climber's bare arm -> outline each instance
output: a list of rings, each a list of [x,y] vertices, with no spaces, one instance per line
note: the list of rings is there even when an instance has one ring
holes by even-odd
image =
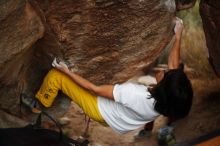
[[[183,23],[181,19],[177,18],[176,20],[176,24],[174,29],[175,33],[175,41],[172,48],[171,48],[168,58],[168,67],[169,71],[171,69],[177,69],[179,67],[180,63],[180,51],[181,37],[183,29]]]
[[[73,81],[85,89],[92,93],[97,94],[95,95],[100,96],[114,100],[113,95],[113,87],[115,86],[111,85],[104,85],[98,86],[94,84],[80,76],[75,73],[71,72],[68,68],[69,67],[67,67],[61,63],[55,63],[54,67],[58,70],[64,73],[70,77]]]
[[[113,100],[114,99],[113,96],[113,85],[102,85],[98,86],[94,84],[80,76],[75,73],[72,72],[68,70],[64,72],[66,74],[76,83],[82,87],[95,94],[99,96],[105,97]]]
[[[176,24],[174,30],[175,34],[174,38],[175,36],[175,41],[172,48],[171,48],[168,58],[168,68],[169,70],[173,69],[177,69],[179,67],[180,63],[180,51],[181,37],[183,29],[183,27],[182,20],[178,18],[176,18]],[[157,82],[158,83],[163,79],[164,75],[164,70],[160,70],[162,71],[157,71],[155,75]]]

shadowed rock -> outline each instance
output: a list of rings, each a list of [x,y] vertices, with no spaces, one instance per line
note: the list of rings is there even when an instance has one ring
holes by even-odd
[[[206,39],[206,43],[209,50],[209,61],[217,75],[220,77],[220,1],[218,0],[201,0],[200,5],[200,14],[202,19],[203,25],[204,30]]]

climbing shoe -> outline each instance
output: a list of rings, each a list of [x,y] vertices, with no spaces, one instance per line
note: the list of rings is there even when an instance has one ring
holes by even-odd
[[[175,136],[174,133],[174,128],[169,126],[165,126],[165,127],[159,129],[157,138],[158,140],[158,142],[159,146],[173,146],[176,142]]]
[[[134,138],[137,139],[141,139],[145,137],[149,137],[151,134],[151,130],[141,129],[143,130],[141,130],[137,133],[135,133]]]
[[[38,104],[37,100],[33,99],[35,98],[30,97],[23,93],[21,93],[20,97],[20,101],[21,105],[23,105],[28,108],[34,113],[41,113],[41,111]]]

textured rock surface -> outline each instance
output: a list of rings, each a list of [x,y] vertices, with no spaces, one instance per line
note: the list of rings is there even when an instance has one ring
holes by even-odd
[[[134,75],[137,71],[145,67],[155,59],[170,38],[171,30],[171,21],[173,14],[167,11],[167,8],[157,0],[151,1],[128,0],[130,1],[115,0],[105,1],[107,0],[85,1],[70,0],[45,2],[45,1],[38,0],[39,3],[44,11],[48,23],[56,34],[63,46],[64,58],[75,64],[80,74],[92,81],[98,83],[109,83],[123,81]]]
[[[220,1],[218,0],[201,0],[200,5],[200,14],[202,18],[204,31],[205,31],[206,41],[207,46],[209,50],[209,57],[210,63],[213,67],[217,75],[220,77]]]
[[[155,0],[92,0],[88,1],[84,0],[64,0],[60,1],[38,0],[34,1],[16,0],[10,0],[6,1],[2,0],[0,4],[0,67],[1,71],[0,76],[0,107],[16,114],[18,107],[20,92],[35,93],[42,81],[43,77],[51,67],[50,64],[54,56],[58,56],[68,60],[71,64],[75,64],[75,68],[80,75],[98,84],[121,82],[126,80],[147,66],[155,60],[172,37],[172,30],[173,5],[164,3],[167,1]]]
[[[23,84],[29,78],[33,76],[26,74],[30,72],[30,67],[34,61],[34,51],[35,51],[33,47],[37,40],[43,37],[44,33],[44,27],[41,19],[36,12],[33,7],[29,3],[24,0],[10,0],[6,1],[0,1],[0,37],[0,71],[1,69],[0,78],[0,99],[1,107],[6,109],[13,110],[17,106],[20,92]]]
[[[27,125],[30,124],[26,122],[15,116],[9,114],[1,110],[0,111],[0,128],[4,127],[5,128],[15,127],[13,128],[17,127],[22,127]]]

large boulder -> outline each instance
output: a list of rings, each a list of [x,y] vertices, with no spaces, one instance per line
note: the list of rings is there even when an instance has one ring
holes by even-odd
[[[32,63],[34,63],[34,58],[35,52],[34,45],[38,40],[44,36],[45,28],[42,22],[42,20],[34,9],[31,4],[23,0],[10,0],[4,1],[0,1],[0,62],[0,70],[1,68],[0,77],[0,104],[1,108],[6,109],[17,112],[16,108],[17,108],[19,101],[19,95],[23,89],[24,82],[30,79],[36,80],[35,74],[30,73]]]
[[[34,0],[0,0],[0,71],[0,107],[14,114],[18,112],[19,96],[22,91],[28,94],[34,94],[39,87],[46,73],[51,67],[51,60],[56,56],[67,60],[73,65],[76,72],[91,81],[97,84],[104,84],[122,82],[128,79],[151,64],[160,54],[171,39],[173,34],[173,25],[172,21],[175,10],[175,4],[165,0],[89,0],[68,0],[56,1]],[[54,111],[60,110],[56,107]]]
[[[217,75],[220,77],[220,1],[218,0],[201,0],[200,5],[200,14],[202,19],[203,25],[204,30],[206,39],[206,43],[209,50],[209,61]]]
[[[157,58],[161,51],[169,41],[172,34],[172,22],[173,12],[168,12],[169,9],[158,0],[107,0],[98,0],[86,1],[70,0],[46,2],[43,0],[38,0],[40,6],[44,11],[47,21],[47,22],[55,33],[62,45],[62,51],[64,55],[64,58],[74,64],[79,73],[91,81],[99,84],[108,83],[114,83],[120,81],[124,81],[134,75],[138,71],[149,65],[153,61]]]

